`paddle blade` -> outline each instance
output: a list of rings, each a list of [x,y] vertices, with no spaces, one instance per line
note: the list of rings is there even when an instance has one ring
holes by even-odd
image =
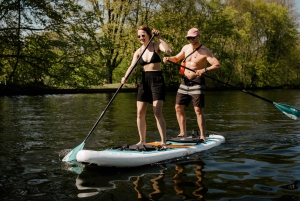
[[[300,116],[300,110],[292,106],[287,105],[274,102],[272,103],[282,112],[287,116],[291,118],[292,119],[297,120]]]
[[[63,158],[62,161],[63,161],[67,162],[76,160],[76,156],[79,151],[82,150],[85,144],[85,142],[82,142],[81,144],[76,147]]]

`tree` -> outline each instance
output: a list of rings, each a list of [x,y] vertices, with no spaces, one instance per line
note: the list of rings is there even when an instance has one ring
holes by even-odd
[[[9,83],[20,84],[28,84],[37,82],[37,80],[44,80],[47,76],[53,85],[83,86],[92,84],[96,85],[101,84],[104,76],[99,67],[101,64],[101,53],[95,60],[95,54],[97,49],[100,45],[104,47],[109,45],[109,42],[103,38],[97,38],[95,35],[96,26],[95,19],[93,14],[84,10],[82,6],[78,5],[76,0],[60,1],[34,0],[30,1],[18,0],[9,0],[0,4],[1,8],[0,19],[0,41],[3,48],[0,56],[1,64],[0,79],[6,77]],[[99,61],[98,65],[95,61]]]
[[[2,67],[0,77],[6,77],[8,82],[14,81],[15,82],[22,81],[22,76],[16,74],[18,69],[22,64],[25,58],[30,57],[24,49],[26,45],[25,43],[25,39],[28,35],[49,29],[53,24],[58,24],[62,22],[62,18],[53,7],[54,6],[46,1],[36,1],[12,0],[3,1],[0,5],[0,42],[3,48],[0,56],[1,60],[1,65]],[[66,6],[65,4],[57,3],[61,6]]]
[[[295,24],[290,16],[287,8],[280,6],[275,3],[267,3],[261,0],[250,1],[246,0],[239,1],[233,0],[228,0],[227,4],[234,7],[239,13],[239,24],[237,24],[236,28],[240,34],[239,42],[237,47],[238,59],[235,66],[237,74],[244,86],[256,87],[275,86],[279,86],[287,83],[282,78],[282,74],[286,71],[283,62],[291,53],[297,43],[297,34]],[[289,70],[293,73],[293,68]]]

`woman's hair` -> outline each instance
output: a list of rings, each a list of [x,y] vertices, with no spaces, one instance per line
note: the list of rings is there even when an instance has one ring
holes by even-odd
[[[151,30],[148,26],[144,25],[142,25],[138,27],[137,30],[142,30],[146,32],[151,38],[152,36]]]

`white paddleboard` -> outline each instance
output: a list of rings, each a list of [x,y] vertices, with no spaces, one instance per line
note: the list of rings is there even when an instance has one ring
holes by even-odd
[[[209,137],[206,137],[206,143],[191,143],[181,142],[167,141],[167,150],[158,150],[144,151],[132,150],[112,149],[108,149],[100,151],[90,150],[82,150],[78,152],[76,156],[76,160],[81,163],[88,164],[95,164],[99,166],[106,167],[133,167],[147,165],[155,163],[180,157],[186,156],[216,147],[225,142],[225,138],[220,135],[209,135]],[[154,145],[156,146],[160,144],[159,142],[151,142],[147,145]]]

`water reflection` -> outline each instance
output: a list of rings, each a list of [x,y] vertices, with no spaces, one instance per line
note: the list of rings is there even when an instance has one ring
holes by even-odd
[[[188,192],[187,188],[190,189],[190,188],[194,189],[192,193],[193,196],[199,200],[203,200],[204,195],[207,191],[207,188],[204,186],[203,181],[203,170],[205,163],[200,160],[195,161],[180,163],[175,164],[175,170],[178,171],[174,177],[173,176],[174,184],[174,191],[175,189],[177,195],[182,195],[186,198],[192,198],[186,193]],[[191,166],[195,167],[194,173],[195,172],[196,181],[192,182],[191,181],[186,179],[185,168],[187,165],[191,165]]]
[[[150,179],[150,181],[152,184],[153,192],[150,192],[148,196],[143,192],[144,181],[144,177],[142,176],[137,177],[135,181],[133,182],[135,191],[137,192],[137,198],[141,200],[160,200],[158,199],[164,196],[164,174],[159,174],[155,176],[155,178]]]
[[[184,199],[192,199],[203,200],[204,195],[207,191],[207,189],[203,183],[203,170],[205,163],[198,159],[192,161],[188,161],[177,163],[168,167],[161,165],[156,165],[133,168],[126,168],[122,169],[114,168],[106,168],[94,166],[86,166],[81,174],[76,177],[76,185],[79,191],[78,196],[80,198],[96,196],[98,198],[106,195],[110,189],[111,196],[115,196],[112,190],[120,187],[120,182],[127,182],[126,189],[129,185],[135,192],[131,196],[141,200],[158,200],[170,192],[166,192],[169,185],[172,185],[174,189],[174,194]],[[172,175],[166,174],[166,171],[171,171],[176,173]],[[193,173],[189,170],[192,168],[194,169]],[[169,183],[172,181],[173,184]]]
[[[143,178],[143,175],[163,175],[163,171],[166,167],[155,165],[151,166],[146,166],[134,168],[126,168],[122,169],[114,168],[109,168],[94,166],[85,166],[83,172],[77,176],[76,181],[76,186],[80,192],[77,197],[88,197],[98,195],[100,195],[108,190],[116,188],[118,182],[123,181],[129,182],[133,178],[137,178],[135,182],[132,182],[136,185],[140,182],[136,181],[140,178]],[[137,189],[140,187],[138,186],[135,188]]]

